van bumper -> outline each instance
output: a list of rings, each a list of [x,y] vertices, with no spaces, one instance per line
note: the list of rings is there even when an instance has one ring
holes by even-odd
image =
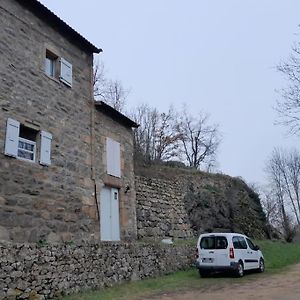
[[[204,265],[196,261],[195,265],[199,270],[214,271],[233,271],[237,270],[238,266],[238,262],[231,262],[230,265],[224,266],[219,266],[213,265],[215,266],[208,265]]]

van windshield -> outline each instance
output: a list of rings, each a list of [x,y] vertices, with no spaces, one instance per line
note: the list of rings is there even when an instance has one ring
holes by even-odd
[[[200,248],[203,249],[226,249],[228,245],[226,237],[222,236],[207,236],[209,237],[205,237],[201,238],[200,244]]]

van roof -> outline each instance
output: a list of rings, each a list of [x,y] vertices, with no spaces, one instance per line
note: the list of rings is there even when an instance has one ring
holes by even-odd
[[[211,236],[215,236],[219,235],[224,236],[244,236],[248,237],[246,235],[239,233],[233,233],[219,232],[215,233],[213,232],[211,233],[205,233],[200,235],[200,237]]]

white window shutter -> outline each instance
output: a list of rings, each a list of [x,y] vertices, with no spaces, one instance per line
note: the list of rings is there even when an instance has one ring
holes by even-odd
[[[60,69],[60,80],[66,84],[67,85],[71,87],[72,87],[72,64],[67,61],[63,58],[61,58],[60,61],[61,64]]]
[[[52,136],[50,133],[43,131],[41,131],[41,141],[40,160],[40,164],[45,165],[51,165],[51,148]]]
[[[120,159],[121,161],[120,152],[120,143],[117,142],[109,138],[107,138],[107,145],[106,149],[107,157],[107,174],[117,177],[121,178],[121,172]]]
[[[20,123],[17,121],[10,118],[8,118],[7,123],[6,134],[5,151],[5,155],[16,157],[17,157],[18,147],[19,133]]]

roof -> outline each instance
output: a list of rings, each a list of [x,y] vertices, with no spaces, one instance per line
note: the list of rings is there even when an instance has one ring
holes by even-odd
[[[127,117],[109,105],[102,101],[95,101],[95,103],[96,109],[104,113],[105,114],[118,122],[123,125],[131,128],[133,127],[136,128],[140,126],[132,120]]]
[[[92,53],[98,53],[102,52],[102,49],[98,48],[91,43],[71,27],[52,12],[45,6],[36,0],[15,0],[19,3],[30,10],[32,12],[38,17],[48,24],[54,29],[60,33],[70,41],[87,52]]]

